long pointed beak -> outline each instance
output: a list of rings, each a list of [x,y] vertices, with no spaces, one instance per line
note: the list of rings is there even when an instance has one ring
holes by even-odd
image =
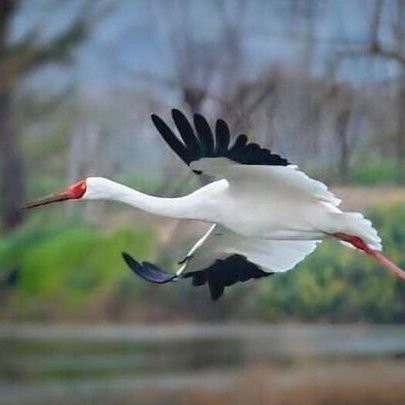
[[[59,202],[71,199],[71,196],[67,193],[69,192],[59,192],[38,200],[31,202],[28,203],[23,206],[23,209],[29,209],[37,207],[44,205],[50,204],[55,202]]]

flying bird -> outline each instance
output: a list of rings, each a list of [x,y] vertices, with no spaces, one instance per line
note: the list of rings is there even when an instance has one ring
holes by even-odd
[[[291,269],[313,251],[325,239],[333,239],[367,254],[396,275],[405,280],[405,272],[383,255],[381,240],[371,222],[360,213],[344,212],[339,208],[340,202],[324,184],[309,177],[281,156],[252,142],[243,133],[233,138],[226,122],[219,118],[213,128],[201,114],[194,114],[192,122],[179,110],[173,109],[172,118],[178,134],[160,117],[152,114],[152,121],[161,136],[177,156],[187,164],[195,175],[209,180],[208,184],[185,196],[174,198],[162,198],[145,194],[108,179],[100,177],[89,177],[74,184],[63,191],[26,205],[30,208],[65,200],[110,200],[122,202],[152,214],[173,218],[197,220],[211,224],[210,228],[191,248],[181,261],[177,273],[166,272],[153,263],[137,261],[127,253],[123,253],[123,257],[129,267],[138,275],[149,282],[161,284],[189,278],[194,286],[208,285],[212,297],[215,301],[223,294],[225,287],[251,279],[262,278]]]

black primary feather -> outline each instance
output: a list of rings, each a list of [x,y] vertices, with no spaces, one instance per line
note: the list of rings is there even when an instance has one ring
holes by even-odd
[[[209,156],[207,157],[213,156],[214,152],[214,137],[210,127],[206,119],[202,115],[198,114],[194,114],[194,125],[200,140],[202,156]]]
[[[178,139],[172,131],[162,119],[154,113],[151,117],[152,121],[162,137],[170,147],[186,164],[190,164],[193,159],[189,156],[189,152],[185,145]]]
[[[155,265],[151,263],[147,262],[139,263],[128,254],[123,251],[122,255],[127,264],[133,272],[145,280],[153,283],[162,284],[169,282],[175,279],[177,277],[173,274],[169,273],[163,271]]]
[[[215,135],[213,132],[206,119],[200,114],[195,114],[193,121],[195,129],[183,113],[176,109],[172,109],[172,114],[173,120],[180,136],[180,140],[165,122],[161,118],[156,115],[152,115],[152,121],[164,140],[181,159],[187,164],[205,157],[224,157],[239,163],[249,165],[268,165],[285,166],[290,165],[288,161],[277,154],[273,154],[269,149],[261,148],[257,143],[249,143],[246,135],[242,134],[237,136],[232,146],[230,146],[231,140],[231,135],[229,127],[225,121],[218,119],[215,126]],[[202,174],[199,170],[194,172],[198,174]]]
[[[174,109],[172,111],[172,117],[175,124],[178,129],[182,139],[191,156],[198,155],[201,149],[199,141],[194,133],[194,130],[184,114],[178,110]]]
[[[215,154],[219,156],[225,155],[228,151],[230,139],[230,131],[228,126],[225,121],[221,120],[223,119],[218,119],[216,123],[215,134],[216,132],[216,139]]]
[[[124,259],[133,272],[145,280],[157,284],[162,284],[182,278],[192,278],[192,286],[201,286],[208,284],[211,296],[213,300],[218,300],[223,294],[225,288],[233,285],[239,282],[244,282],[253,279],[270,276],[272,273],[264,272],[256,265],[250,262],[243,255],[232,255],[225,259],[217,259],[214,264],[205,269],[182,274],[180,277],[162,270],[157,266],[148,262],[139,263],[126,253],[122,253]]]
[[[218,300],[224,292],[225,288],[233,285],[239,282],[244,282],[253,279],[255,279],[269,276],[275,273],[264,272],[256,265],[248,261],[245,256],[236,254],[224,259],[217,259],[214,264],[205,269],[187,273],[182,276],[184,278],[192,278],[192,282],[193,286],[201,286],[208,284],[211,296],[213,300]]]

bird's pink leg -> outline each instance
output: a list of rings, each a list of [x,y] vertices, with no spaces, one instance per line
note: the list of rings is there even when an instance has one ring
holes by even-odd
[[[397,276],[404,280],[405,280],[405,271],[403,270],[390,260],[387,258],[380,252],[372,249],[359,237],[343,233],[335,233],[334,236],[339,239],[343,241],[347,242],[351,244],[358,249],[364,251],[368,255],[374,258],[378,262]]]

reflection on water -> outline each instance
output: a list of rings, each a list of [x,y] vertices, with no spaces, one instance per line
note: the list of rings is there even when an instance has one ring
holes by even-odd
[[[217,390],[232,390],[238,382],[239,375],[246,370],[258,367],[283,373],[290,378],[293,372],[307,367],[332,369],[333,364],[368,364],[390,364],[403,370],[405,347],[405,326],[257,325],[187,325],[154,327],[142,326],[72,326],[0,325],[0,403],[51,403],[57,400],[63,403],[75,403],[92,399],[103,398],[113,402],[123,396],[131,403],[135,397],[142,398],[142,391],[161,391],[170,390],[180,392],[192,389]]]

